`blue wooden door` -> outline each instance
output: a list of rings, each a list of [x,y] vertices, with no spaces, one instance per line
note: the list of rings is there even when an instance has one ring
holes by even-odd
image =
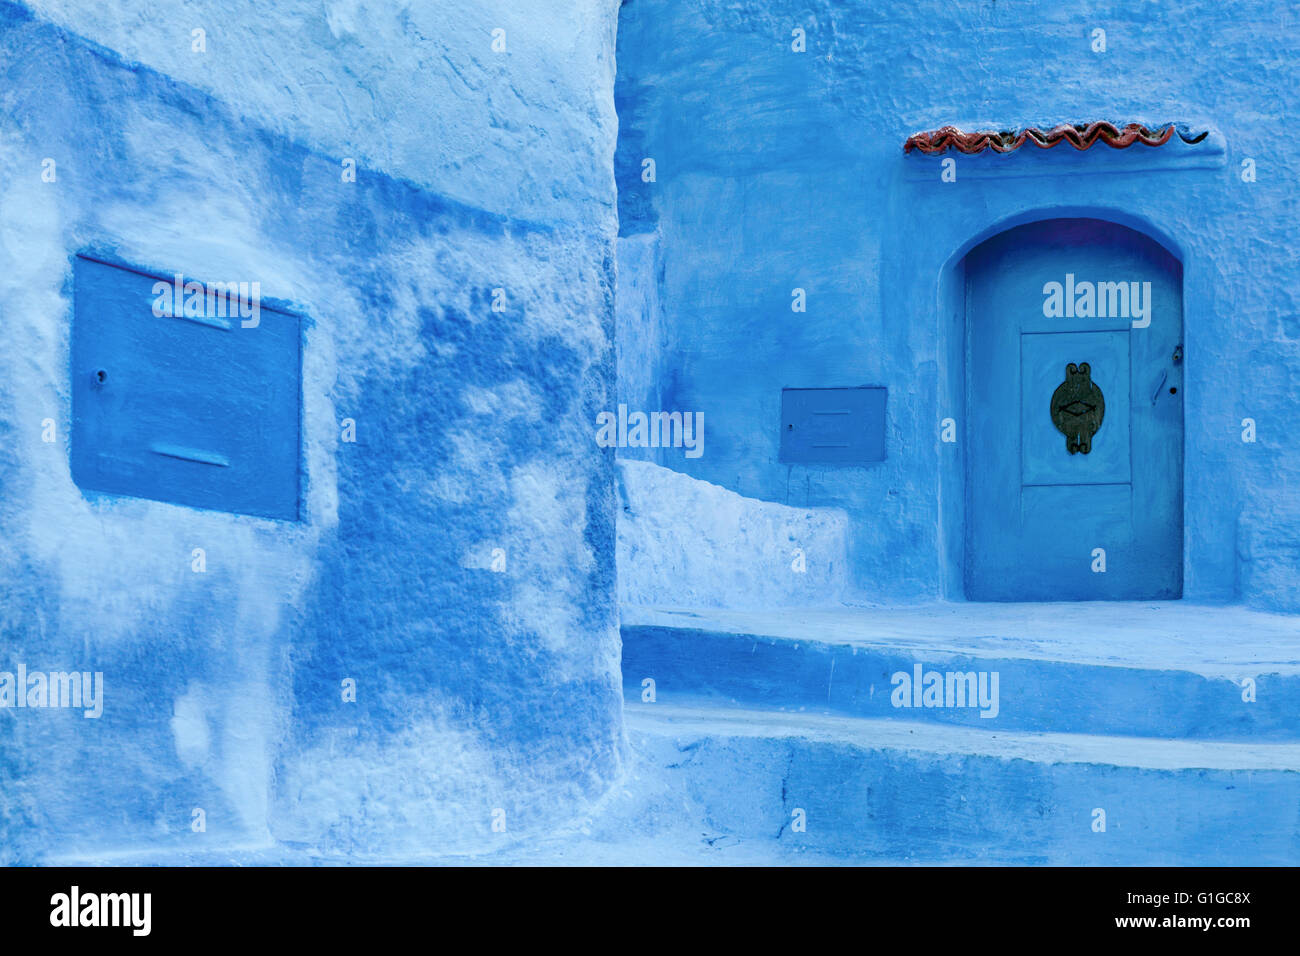
[[[1183,417],[1181,264],[1162,247],[1135,231],[1098,220],[1060,220],[1039,222],[1004,232],[973,250],[966,258],[967,508],[965,563],[966,594],[972,600],[1016,601],[1169,599],[1181,597]]]

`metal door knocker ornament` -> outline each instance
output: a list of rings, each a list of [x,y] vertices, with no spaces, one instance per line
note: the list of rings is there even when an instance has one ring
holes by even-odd
[[[1092,439],[1102,425],[1105,409],[1104,397],[1100,388],[1091,380],[1089,363],[1085,362],[1079,364],[1071,363],[1067,364],[1065,381],[1056,388],[1051,398],[1050,413],[1053,424],[1066,438],[1066,447],[1070,454],[1090,452]]]

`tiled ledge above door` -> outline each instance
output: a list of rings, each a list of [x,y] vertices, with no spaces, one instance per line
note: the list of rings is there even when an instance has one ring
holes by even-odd
[[[1226,143],[1220,131],[1204,125],[1172,123],[1152,127],[1097,122],[1086,124],[1062,124],[1045,131],[1036,126],[1009,130],[948,126],[910,136],[904,144],[906,179],[913,180],[959,181],[967,178],[1050,176],[1219,168],[1226,164]]]

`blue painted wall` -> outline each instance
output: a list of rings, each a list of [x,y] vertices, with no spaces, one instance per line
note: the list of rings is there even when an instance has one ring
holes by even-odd
[[[0,710],[0,861],[97,860],[169,848],[181,854],[279,842],[338,859],[482,852],[578,818],[619,773],[624,759],[613,560],[612,456],[594,454],[588,422],[612,399],[614,254],[612,4],[550,13],[542,3],[390,9],[361,24],[341,5],[285,4],[277,15],[212,7],[172,19],[154,9],[142,34],[98,14],[41,3],[40,18],[12,3],[0,4],[0,166],[0,308],[7,343],[0,360],[0,669],[102,671],[105,686],[102,718],[65,710]],[[278,521],[141,499],[83,494],[69,474],[74,254],[90,247],[144,270],[221,281],[249,279],[302,316],[302,506],[298,521]],[[570,56],[564,85],[532,82],[560,47]],[[190,51],[190,18],[207,25],[210,60]],[[342,108],[322,76],[353,69]],[[253,70],[251,51],[280,43],[285,55]],[[491,30],[505,23],[510,52],[494,54]],[[451,159],[479,150],[474,170],[458,174]],[[62,18],[130,57],[67,31]],[[356,159],[356,182],[342,176],[344,157]],[[356,703],[344,701],[342,681],[356,681]],[[132,60],[167,66],[178,80]],[[409,150],[405,136],[437,148]],[[436,43],[420,24],[440,23]]]
[[[1126,225],[1150,236],[1183,263],[1185,316],[1184,598],[1300,610],[1292,586],[1300,569],[1299,454],[1288,436],[1300,407],[1300,326],[1291,224],[1297,214],[1296,161],[1284,132],[1297,106],[1295,15],[1269,3],[1152,5],[957,2],[864,4],[809,0],[627,0],[618,34],[620,141],[616,162],[623,241],[655,242],[661,277],[655,293],[667,326],[659,362],[673,371],[663,407],[701,410],[709,426],[702,458],[666,457],[662,463],[756,499],[845,509],[851,520],[853,578],[861,599],[905,601],[963,597],[966,452],[980,437],[966,431],[963,256],[984,239],[1022,222],[1083,215]],[[888,386],[887,461],[863,467],[802,466],[779,461],[778,421],[782,387]],[[998,129],[1094,120],[1159,124],[1174,120],[1212,131],[1202,144],[1077,153],[1068,149],[956,158],[956,181],[943,182],[941,158],[902,154],[907,135],[945,125]],[[945,418],[958,423],[956,443],[939,441]],[[1242,442],[1245,418],[1256,421],[1257,442]],[[807,312],[791,311],[795,288],[806,293]],[[1093,52],[1096,29],[1106,31],[1106,52]],[[655,159],[655,182],[643,181],[645,158]],[[804,31],[806,52],[795,52],[795,29]],[[1249,159],[1256,181],[1242,180]]]
[[[1145,5],[1131,15],[1039,4],[659,0],[544,2],[377,4],[283,0],[273,6],[185,0],[92,7],[70,0],[0,3],[0,309],[7,345],[0,355],[0,665],[104,673],[104,715],[64,710],[0,710],[0,861],[95,860],[283,846],[339,860],[474,854],[579,823],[625,768],[614,569],[614,454],[593,447],[595,414],[615,406],[615,354],[633,407],[706,413],[705,454],[630,452],[751,497],[795,506],[756,523],[720,490],[679,488],[641,461],[629,477],[671,505],[693,495],[711,518],[702,548],[688,512],[674,528],[710,583],[736,556],[731,528],[794,544],[798,528],[838,550],[847,520],[855,597],[903,602],[962,596],[967,431],[942,444],[940,421],[966,422],[965,256],[983,240],[1023,223],[1057,217],[1105,218],[1148,234],[1183,264],[1185,313],[1185,597],[1297,609],[1300,462],[1288,431],[1300,408],[1300,335],[1290,238],[1296,211],[1294,163],[1277,137],[1296,109],[1294,24],[1269,6]],[[84,493],[70,473],[75,254],[88,249],[150,272],[250,281],[302,317],[301,509],[295,522]],[[955,182],[942,182],[939,160],[900,154],[907,133],[944,124],[1011,126],[1093,118],[1198,124],[1213,131],[1202,146],[1143,152],[958,157]],[[886,460],[847,469],[779,462],[781,388],[886,385]],[[654,578],[636,594],[670,594],[678,557],[648,546]],[[807,575],[842,593],[845,573],[838,563]],[[1241,442],[1244,417],[1257,422],[1258,441]],[[1108,33],[1106,54],[1090,49],[1096,27]]]

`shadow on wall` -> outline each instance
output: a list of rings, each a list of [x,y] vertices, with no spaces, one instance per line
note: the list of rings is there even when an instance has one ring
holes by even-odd
[[[545,224],[489,212],[365,168],[356,168],[255,125],[228,105],[0,2],[0,74],[12,123],[0,137],[0,160],[19,175],[0,188],[0,300],[9,346],[0,358],[0,434],[12,439],[0,461],[0,668],[104,673],[103,716],[0,709],[0,857],[23,861],[198,852],[280,840],[338,858],[485,852],[576,817],[621,773],[624,755],[614,574],[613,458],[594,453],[589,423],[613,392],[613,196],[572,195],[573,218]],[[303,509],[292,521],[81,492],[69,473],[72,251],[104,245],[120,260],[166,275],[249,280],[306,316],[302,352]],[[596,87],[610,79],[600,55],[586,66]],[[612,132],[589,129],[595,162]],[[41,181],[42,159],[57,158],[57,179]],[[57,441],[42,440],[45,418],[55,421]],[[612,117],[583,112],[581,122],[612,123]],[[565,113],[563,142],[580,121]]]

